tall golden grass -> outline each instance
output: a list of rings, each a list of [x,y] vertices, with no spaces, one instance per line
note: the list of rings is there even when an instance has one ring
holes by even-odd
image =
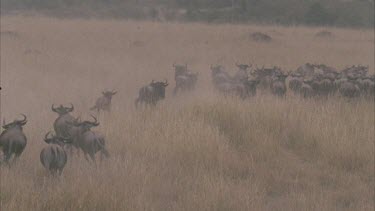
[[[42,17],[1,17],[1,118],[11,121],[20,113],[27,114],[29,121],[24,130],[28,138],[27,146],[17,163],[10,168],[1,167],[0,210],[374,210],[374,102],[363,99],[352,101],[340,98],[303,100],[290,94],[284,99],[259,94],[248,100],[219,96],[211,86],[209,64],[221,64],[234,69],[234,63],[239,62],[270,66],[277,65],[286,70],[292,70],[307,62],[324,63],[339,69],[352,64],[370,65],[370,70],[374,72],[374,33],[370,30],[358,30],[327,28],[335,36],[327,39],[314,38],[314,34],[323,28],[318,28],[242,25],[210,25],[102,20],[61,20]],[[102,161],[96,168],[81,156],[71,156],[60,178],[50,178],[39,162],[39,153],[45,145],[43,138],[45,133],[53,129],[52,124],[56,116],[50,109],[51,104],[75,103],[74,115],[89,118],[89,109],[102,90],[115,89],[119,91],[113,100],[113,112],[99,114],[100,126],[94,129],[106,135],[110,159]],[[154,108],[134,109],[134,102],[139,88],[153,80],[166,79],[170,81],[166,99]],[[174,62],[187,64],[199,74],[198,87],[194,92],[172,98]],[[258,30],[274,37],[272,43],[256,43],[251,40],[250,34]]]

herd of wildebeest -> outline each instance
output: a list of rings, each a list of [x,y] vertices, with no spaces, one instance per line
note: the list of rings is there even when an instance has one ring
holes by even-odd
[[[280,98],[285,96],[288,90],[295,95],[305,98],[324,98],[336,95],[350,99],[363,98],[374,100],[375,92],[375,75],[368,72],[369,67],[359,65],[348,67],[339,72],[334,68],[321,64],[312,64],[306,63],[294,71],[284,72],[279,67],[265,68],[254,68],[250,65],[244,64],[236,64],[238,70],[233,76],[227,72],[222,65],[210,66],[212,82],[215,89],[226,96],[237,96],[243,99],[250,98],[256,95],[257,91],[274,95]],[[44,136],[44,140],[48,145],[41,150],[40,159],[43,166],[53,175],[60,174],[67,162],[67,157],[72,155],[75,150],[78,154],[82,151],[87,161],[92,162],[96,165],[95,156],[99,151],[102,157],[109,157],[104,136],[91,129],[99,125],[97,118],[92,115],[93,121],[85,120],[73,117],[74,106],[52,105],[51,110],[59,115],[53,124],[54,134],[50,131]],[[21,155],[27,145],[27,139],[23,131],[23,127],[27,122],[27,117],[22,114],[23,119],[7,123],[3,122],[3,130],[0,136],[0,144],[3,154],[1,164],[5,163],[9,166]],[[165,93],[168,81],[154,81],[139,90],[138,97],[135,101],[136,108],[141,105],[154,106],[159,101],[165,98]],[[173,95],[193,90],[198,80],[198,74],[188,69],[187,65],[174,65],[176,86],[173,91]],[[112,97],[118,92],[106,90],[91,109],[97,112],[104,111],[110,111]]]

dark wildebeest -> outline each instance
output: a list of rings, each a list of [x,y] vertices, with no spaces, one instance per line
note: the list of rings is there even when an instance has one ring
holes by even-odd
[[[281,75],[283,74],[280,68],[279,67],[267,68],[261,67],[263,68],[258,68],[254,69],[251,73],[251,75],[260,80],[259,88],[260,88],[264,90],[268,90],[270,89],[272,85],[271,84],[274,79],[278,79],[279,78],[275,76]],[[272,90],[271,91],[272,93]]]
[[[302,84],[302,85],[299,91],[300,95],[305,98],[311,98],[311,97],[315,96],[315,93],[312,87],[312,80],[305,80]]]
[[[95,120],[93,122],[87,121],[79,122],[81,121],[77,120],[73,123],[74,126],[78,128],[78,130],[76,134],[72,137],[73,141],[77,143],[79,147],[84,153],[85,158],[89,161],[87,154],[89,155],[92,161],[96,164],[95,155],[96,153],[100,151],[102,156],[109,157],[109,154],[105,146],[105,139],[103,135],[98,133],[98,132],[91,131],[91,128],[96,127],[100,124],[99,123],[96,118],[93,116],[91,117]]]
[[[89,109],[91,110],[97,110],[98,113],[101,110],[106,111],[110,111],[111,107],[111,103],[112,97],[118,92],[113,90],[114,91],[108,91],[102,92],[103,96],[99,97],[96,101],[95,105],[94,106]]]
[[[340,94],[345,97],[352,98],[360,96],[360,89],[358,85],[356,84],[354,80],[348,80],[348,81],[341,83],[339,90]]]
[[[296,71],[297,74],[299,74],[304,77],[310,77],[314,75],[314,70],[315,66],[313,64],[307,63],[299,67],[298,68]]]
[[[14,159],[18,158],[24,150],[27,144],[27,139],[24,133],[23,132],[23,127],[27,122],[27,118],[24,114],[20,114],[25,118],[21,120],[15,120],[11,123],[5,124],[2,126],[5,130],[0,134],[0,148],[2,148],[3,153],[5,162],[8,163],[14,153]]]
[[[216,89],[222,83],[231,83],[232,81],[232,79],[230,75],[224,70],[223,66],[219,65],[217,66],[212,66],[210,67],[211,71],[212,81]]]
[[[194,88],[198,79],[198,73],[194,73],[190,72],[187,68],[187,65],[184,66],[180,65],[173,65],[175,69],[175,78],[176,86],[173,91],[174,95],[175,95],[179,90],[184,91],[195,89]]]
[[[246,97],[252,97],[256,95],[256,92],[257,86],[260,82],[260,80],[256,79],[250,79],[252,80],[247,80],[247,81],[242,83],[244,84],[246,91]]]
[[[71,143],[71,139],[62,137],[54,136],[49,137],[50,133],[49,131],[45,136],[44,141],[49,145],[43,148],[40,154],[40,160],[43,166],[49,171],[54,175],[57,173],[61,174],[67,162],[67,155],[64,149],[64,145],[67,143]]]
[[[289,83],[289,89],[293,91],[295,94],[299,93],[300,90],[303,84],[303,78],[300,74],[296,73],[292,73],[290,74]]]
[[[375,95],[375,75],[371,75],[373,76],[367,76],[360,78],[362,79],[357,79],[359,87],[361,90],[362,94],[366,97],[374,97]]]
[[[61,105],[60,106],[56,108],[52,104],[52,111],[56,112],[59,116],[58,117],[53,124],[55,132],[57,137],[70,137],[74,135],[76,129],[72,124],[75,120],[75,119],[71,114],[72,111],[73,113],[74,107],[71,103],[71,107],[65,107]],[[66,149],[69,150],[70,154],[72,154],[73,150],[72,146],[76,148],[77,149],[78,148],[77,144],[73,142],[72,144],[66,145]]]
[[[242,82],[242,83],[247,81],[248,79],[248,71],[249,71],[248,69],[252,67],[246,64],[237,64],[236,62],[236,66],[239,68],[235,75],[234,74],[233,80],[237,82]]]
[[[327,97],[328,96],[331,94],[333,94],[335,90],[335,86],[334,82],[331,78],[327,77],[321,77],[323,78],[318,78],[316,82],[317,86],[315,87],[314,88],[318,95]]]
[[[70,114],[74,109],[74,107],[71,103],[71,107],[65,107],[62,105],[56,108],[52,105],[51,109],[59,115],[57,119],[55,120],[53,125],[54,127],[55,132],[58,137],[67,137],[71,134],[69,132],[72,126],[68,123],[70,123],[74,121],[74,117]]]
[[[165,82],[156,82],[152,81],[149,85],[142,87],[139,91],[139,95],[135,102],[136,107],[140,104],[138,103],[143,103],[147,105],[156,105],[157,102],[165,98],[165,90],[168,85],[167,79]]]
[[[285,79],[289,76],[286,74],[280,73],[282,74],[280,74],[273,76],[271,82],[270,86],[272,94],[276,95],[277,96],[281,96],[279,97],[285,96],[286,92],[286,86]]]

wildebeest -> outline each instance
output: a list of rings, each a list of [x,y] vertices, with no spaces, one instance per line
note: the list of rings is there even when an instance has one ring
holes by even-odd
[[[334,82],[330,77],[326,77],[324,74],[323,76],[319,76],[315,78],[311,85],[314,90],[315,94],[319,96],[323,96],[326,97],[334,93],[335,91],[335,86]]]
[[[251,36],[252,39],[257,42],[269,42],[273,39],[270,36],[264,33],[258,32],[254,32],[256,33],[252,33]]]
[[[48,132],[45,136],[44,141],[49,145],[43,148],[40,154],[40,160],[45,169],[49,171],[54,175],[57,173],[61,174],[67,162],[67,155],[63,147],[67,143],[71,143],[71,139],[62,137],[54,136],[48,136],[52,133]]]
[[[304,77],[310,77],[314,75],[314,65],[309,63],[307,63],[297,68],[296,73],[297,73],[303,76]]]
[[[324,96],[328,96],[329,95],[334,94],[335,89],[334,82],[331,78],[323,78],[320,82],[319,94]]]
[[[295,94],[299,93],[300,90],[303,84],[303,78],[300,74],[292,73],[290,74],[289,83],[289,89],[291,89]]]
[[[235,74],[233,78],[234,81],[239,82],[246,82],[248,79],[248,73],[250,67],[251,69],[251,65],[243,64],[237,64],[236,62],[236,65],[239,69],[238,70]]]
[[[74,118],[70,113],[74,111],[74,107],[72,103],[71,106],[72,107],[65,107],[62,105],[56,108],[53,104],[51,108],[53,110],[52,111],[57,113],[59,115],[57,119],[53,122],[55,123],[53,124],[56,135],[60,137],[67,137],[70,135],[69,132],[71,127],[72,127],[69,123],[73,122],[74,120]]]
[[[314,96],[315,94],[315,93],[311,85],[312,83],[313,82],[309,80],[305,80],[302,84],[302,85],[299,91],[300,95],[305,98],[309,98]]]
[[[358,85],[352,80],[348,80],[348,81],[341,83],[339,90],[340,94],[345,97],[352,98],[360,96],[360,89]]]
[[[375,95],[375,75],[371,75],[373,76],[365,76],[359,79],[357,79],[358,84],[360,89],[362,93],[365,97],[374,97]]]
[[[212,79],[215,88],[220,92],[226,95],[233,95],[238,96],[243,99],[247,97],[254,96],[256,93],[256,87],[260,80],[255,79],[249,80],[247,70],[251,66],[243,64],[235,64],[239,69],[235,76],[231,77],[224,69],[221,65],[215,66],[210,66]]]
[[[277,96],[285,96],[286,92],[286,85],[285,81],[288,76],[287,74],[281,74],[283,73],[275,75],[272,78],[270,86],[272,94],[276,95]]]
[[[95,105],[89,109],[92,110],[97,110],[98,113],[101,110],[106,111],[110,111],[111,107],[111,103],[112,97],[118,92],[113,90],[111,91],[106,91],[102,92],[102,96],[97,99]]]
[[[263,68],[256,68],[253,72],[252,70],[251,75],[260,80],[260,82],[259,87],[264,90],[266,90],[270,89],[272,81],[277,78],[274,77],[283,74],[280,68],[276,67],[271,68],[267,68],[261,67]]]
[[[367,75],[369,68],[368,66],[364,66],[360,65],[356,66],[354,65],[350,67],[348,67],[346,68],[341,71],[342,74],[347,77],[354,78],[365,77]]]
[[[84,153],[85,158],[89,161],[87,155],[89,155],[91,159],[94,163],[96,163],[95,156],[96,153],[100,151],[102,156],[109,157],[109,154],[105,146],[105,139],[103,135],[97,132],[91,131],[91,128],[96,127],[100,124],[99,123],[96,118],[93,116],[91,117],[95,120],[93,122],[89,121],[85,121],[81,122],[77,119],[73,124],[74,126],[78,128],[77,133],[72,137],[73,141],[77,143],[79,147]]]
[[[184,66],[180,65],[173,65],[175,69],[175,79],[176,85],[173,92],[175,94],[179,91],[185,91],[194,89],[195,86],[198,79],[198,73],[194,73],[190,71],[187,69],[187,65]]]
[[[220,65],[214,66],[211,65],[210,70],[211,68],[211,73],[212,81],[215,87],[217,88],[218,85],[222,83],[230,83],[232,80],[231,76],[225,71],[223,66]]]
[[[139,95],[135,102],[136,108],[141,103],[143,103],[147,105],[156,105],[157,102],[165,98],[165,90],[168,85],[168,81],[166,79],[165,82],[155,82],[153,79],[152,82],[150,84],[143,87],[139,90]]]
[[[27,118],[24,114],[20,114],[22,115],[24,119],[20,120],[15,120],[11,123],[5,124],[5,120],[2,127],[5,129],[0,135],[0,148],[2,148],[3,153],[5,162],[8,163],[14,153],[14,159],[18,158],[24,150],[27,144],[27,139],[24,133],[23,132],[23,127],[27,122]]]

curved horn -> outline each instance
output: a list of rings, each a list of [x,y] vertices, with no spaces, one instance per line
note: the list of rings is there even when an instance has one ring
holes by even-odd
[[[118,91],[112,90],[112,95],[115,95],[117,92]]]
[[[70,103],[70,106],[72,107],[68,108],[70,113],[71,112],[74,110],[74,107],[72,103]]]
[[[23,125],[25,125],[27,123],[27,119],[26,115],[22,114],[19,115],[22,115],[24,119],[22,120],[18,120],[16,121]]]
[[[52,111],[57,112],[56,107],[55,109],[54,104],[52,104],[51,109]]]
[[[164,86],[168,86],[169,85],[167,79],[165,79]]]
[[[47,132],[44,139],[45,141],[49,139],[48,138],[49,134],[51,134],[51,131],[50,131],[48,132]]]
[[[96,117],[92,115],[91,116],[94,120],[94,122],[89,122],[96,126],[100,125],[99,124]]]

